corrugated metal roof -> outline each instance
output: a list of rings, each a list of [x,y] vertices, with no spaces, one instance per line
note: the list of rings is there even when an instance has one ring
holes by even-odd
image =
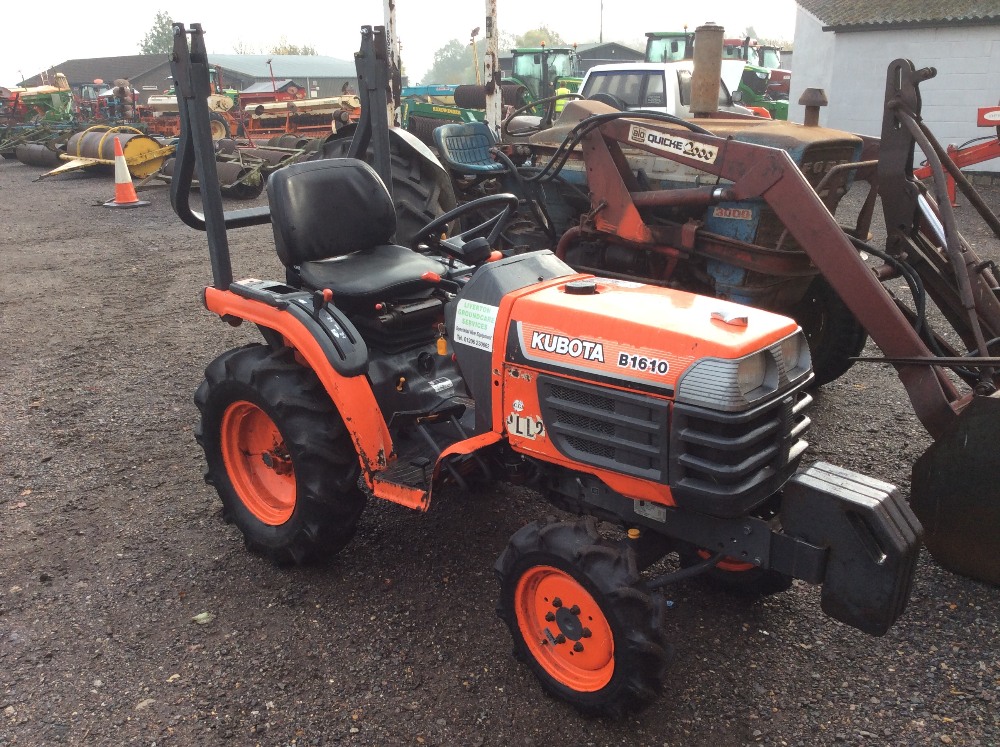
[[[871,29],[914,26],[987,25],[1000,24],[1000,0],[796,0],[799,6],[820,20],[824,26],[833,30]]]
[[[281,91],[287,86],[295,82],[291,79],[275,79],[273,83],[269,80],[255,83],[243,89],[241,93],[271,93],[275,90]]]
[[[644,56],[645,52],[644,49],[637,49],[628,45],[616,42],[608,42],[606,43],[582,43],[577,45],[576,49],[579,54],[585,52],[595,54],[602,54],[606,50],[611,54],[615,54],[617,50],[637,53]]]
[[[158,66],[168,62],[169,58],[165,55],[137,55],[110,57],[75,59],[65,61],[48,69],[52,73],[62,72],[69,82],[75,85],[92,82],[97,77],[110,84],[117,79],[130,79],[143,74]],[[25,80],[28,85],[37,85],[36,81],[41,79],[39,74]]]
[[[313,55],[230,55],[208,54],[209,63],[222,67],[224,71],[229,70],[258,78],[270,78],[272,69],[275,77],[298,79],[313,78],[356,78],[356,63],[332,57]],[[268,66],[267,60],[271,60],[271,70]]]
[[[331,57],[308,55],[224,55],[208,54],[209,62],[222,68],[224,79],[226,70],[242,74],[248,77],[270,79],[271,74],[266,61],[271,60],[274,76],[288,79],[325,78],[356,78],[356,67],[354,62]],[[62,72],[73,85],[92,82],[95,77],[101,77],[107,84],[118,78],[132,79],[170,61],[168,55],[154,54],[67,60],[48,69],[51,73]],[[25,80],[27,85],[38,85],[41,81],[40,75]]]

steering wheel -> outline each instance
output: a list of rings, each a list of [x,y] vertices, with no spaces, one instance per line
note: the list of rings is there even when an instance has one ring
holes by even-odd
[[[625,111],[628,107],[627,103],[622,99],[616,95],[604,92],[599,92],[590,96],[589,99],[590,100],[605,104],[614,108],[620,111]]]
[[[559,100],[566,99],[583,99],[579,93],[568,93],[566,94],[559,94],[529,102],[513,110],[504,120],[502,126],[502,134],[513,137],[528,135],[547,129],[553,123],[555,103]],[[546,104],[546,111],[538,125],[511,132],[510,125],[514,118],[523,112],[536,108],[542,104]]]
[[[518,207],[519,201],[518,197],[510,193],[500,193],[479,198],[461,205],[439,216],[417,231],[411,239],[410,248],[417,249],[421,243],[439,249],[444,253],[470,265],[480,264],[488,259],[492,251],[492,247],[507,224],[508,220]],[[442,232],[448,224],[460,217],[488,208],[500,208],[498,212],[478,225],[444,239],[439,238]],[[484,238],[479,236],[488,230]]]

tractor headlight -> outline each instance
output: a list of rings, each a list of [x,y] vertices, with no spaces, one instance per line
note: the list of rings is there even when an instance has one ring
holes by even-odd
[[[736,372],[736,382],[741,394],[745,396],[763,385],[767,376],[768,362],[764,352],[759,352],[744,358],[738,362]]]
[[[738,359],[705,358],[697,361],[681,374],[677,384],[676,401],[726,412],[737,412],[748,409],[768,397],[802,383],[811,372],[811,360],[806,340],[801,330],[764,349]]]
[[[811,369],[811,357],[807,342],[803,333],[799,331],[781,341],[780,347],[781,357],[784,363],[784,369],[789,380],[795,381]]]

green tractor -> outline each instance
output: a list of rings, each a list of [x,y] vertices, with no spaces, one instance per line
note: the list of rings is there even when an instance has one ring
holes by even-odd
[[[762,46],[755,40],[748,37],[743,39],[724,39],[723,59],[740,60],[745,63],[740,83],[737,90],[739,94],[738,100],[742,105],[759,110],[766,110],[773,119],[788,120],[787,74],[783,79],[785,87],[784,96],[776,95],[776,86],[781,84],[774,72],[780,65],[780,54],[775,46]],[[779,74],[788,72],[778,70]]]
[[[781,101],[773,95],[771,65],[777,68],[777,49],[773,47],[761,47],[752,39],[725,39],[722,56],[724,60],[739,60],[745,63],[738,86],[726,81],[733,92],[733,101],[762,113],[761,109],[774,119],[787,120],[788,114],[787,93]],[[693,59],[694,34],[686,31],[680,32],[647,32],[645,61],[665,63]]]
[[[646,32],[647,39],[645,57],[645,62],[675,62],[684,60],[693,59],[694,34],[686,31],[680,32]]]
[[[773,99],[770,88],[771,71],[767,68],[747,63],[744,67],[739,86],[733,97],[735,101],[750,108],[765,109],[773,119],[788,120],[788,99]]]
[[[511,73],[505,73],[501,83],[502,102],[505,107],[540,116],[559,114],[569,97],[554,100],[550,107],[534,103],[554,96],[576,93],[583,81],[575,49],[568,47],[541,47],[513,48]],[[485,117],[486,91],[483,85],[424,85],[403,88],[402,92],[401,113],[401,126],[428,144],[433,144],[432,133],[435,128],[446,123],[483,121]]]
[[[575,49],[567,47],[543,47],[517,48],[512,49],[512,70],[510,76],[503,81],[508,84],[513,83],[525,87],[527,103],[560,94],[577,93],[582,81],[582,75]]]
[[[435,128],[445,123],[483,121],[485,113],[483,108],[467,108],[456,105],[455,100],[456,85],[424,85],[403,87],[401,91],[400,124],[402,128],[410,132],[426,143],[432,143],[432,133]]]

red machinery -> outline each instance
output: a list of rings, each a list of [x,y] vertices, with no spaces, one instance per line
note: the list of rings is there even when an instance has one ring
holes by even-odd
[[[947,162],[953,163],[959,169],[1000,157],[1000,106],[979,108],[977,122],[978,127],[996,127],[997,136],[984,136],[961,146],[948,145],[946,150],[948,157]],[[955,178],[950,170],[946,176],[948,198],[953,207],[957,205],[956,184]],[[914,171],[914,177],[922,180],[932,177],[933,170],[929,162]]]

